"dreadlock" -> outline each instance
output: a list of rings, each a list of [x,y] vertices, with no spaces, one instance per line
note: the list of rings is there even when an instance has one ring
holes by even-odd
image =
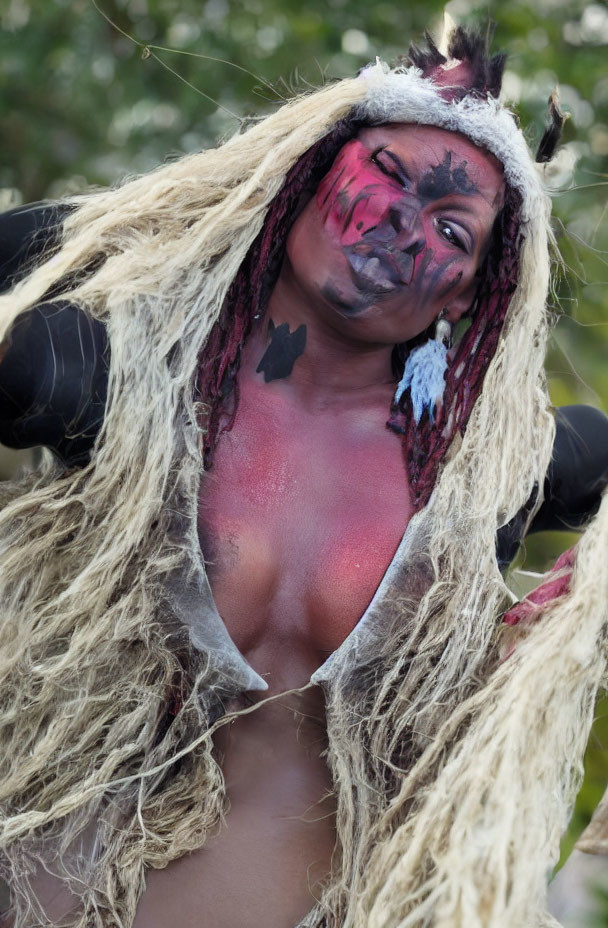
[[[392,406],[387,426],[403,435],[404,456],[415,510],[427,503],[443,459],[457,432],[462,435],[474,404],[482,388],[484,374],[494,354],[506,312],[517,282],[521,196],[508,186],[503,207],[495,223],[491,250],[480,273],[480,282],[471,313],[473,321],[460,344],[446,379],[445,401],[434,424],[427,412],[416,426],[409,392],[402,396],[399,408]],[[238,403],[238,371],[241,350],[253,323],[263,312],[281,267],[287,235],[306,191],[310,196],[342,146],[363,125],[352,118],[344,121],[306,153],[288,174],[285,183],[269,209],[264,226],[249,251],[228,292],[222,312],[205,347],[198,378],[198,394],[205,399],[207,411],[204,448],[205,466],[210,466],[220,433],[232,427]],[[460,59],[466,68],[457,75],[463,86],[442,88],[443,99],[454,99],[455,90],[460,97],[470,93],[498,97],[506,56],[488,54],[491,32],[483,36],[460,27],[452,35],[448,47],[449,57]],[[425,77],[440,78],[439,68],[448,61],[426,32],[427,48],[410,45],[408,59],[401,59],[404,67],[412,64],[421,69]],[[431,335],[429,331],[395,350],[394,369],[399,380],[408,351]]]
[[[507,188],[504,205],[495,222],[492,246],[480,273],[481,278],[476,297],[468,315],[473,319],[459,343],[447,372],[443,401],[433,418],[427,410],[416,424],[410,391],[403,394],[398,405],[392,405],[388,427],[403,435],[404,452],[415,511],[427,504],[436,481],[441,464],[456,435],[463,435],[473,407],[482,389],[485,373],[494,355],[511,298],[516,288],[519,263],[521,197],[515,189]],[[412,348],[424,337],[431,337],[429,330],[407,347]]]
[[[221,315],[211,332],[202,357],[197,382],[197,391],[207,408],[205,428],[204,457],[206,467],[211,465],[213,452],[222,431],[230,430],[234,421],[239,396],[237,375],[241,350],[253,323],[265,310],[267,301],[279,275],[284,255],[287,235],[305,194],[313,191],[341,147],[356,132],[354,120],[344,120],[324,138],[311,147],[288,173],[284,184],[271,205],[262,229],[249,250],[228,291]]]
[[[6,631],[0,651],[1,872],[12,882],[17,923],[24,928],[45,925],[29,880],[36,868],[53,869],[82,902],[64,923],[81,928],[131,926],[149,866],[160,867],[205,843],[225,811],[225,787],[212,745],[213,725],[226,722],[225,699],[248,686],[246,661],[236,665],[206,580],[196,527],[202,468],[201,437],[209,450],[235,409],[234,381],[242,344],[278,273],[285,235],[307,189],[358,125],[421,123],[459,132],[500,159],[509,190],[498,237],[446,387],[444,425],[434,437],[424,420],[409,453],[420,501],[433,494],[411,520],[389,571],[357,628],[312,677],[326,691],[329,756],[337,797],[337,846],[331,883],[301,928],[501,927],[541,923],[547,879],[574,795],[598,686],[605,671],[608,511],[605,505],[581,543],[571,590],[548,610],[505,664],[499,666],[496,624],[510,597],[495,562],[495,530],[522,508],[547,471],[555,431],[543,375],[550,233],[548,201],[522,134],[494,96],[499,68],[464,58],[445,67],[431,48],[430,70],[373,65],[362,74],[297,98],[218,149],[197,153],[109,191],[97,191],[76,200],[56,251],[0,301],[1,332],[53,287],[106,323],[112,348],[106,416],[89,466],[67,472],[46,457],[39,471],[2,489],[0,516],[0,595]],[[95,829],[92,853],[73,852],[89,824]],[[477,43],[460,38],[451,48],[477,57]],[[201,401],[209,418],[207,436],[200,415]]]

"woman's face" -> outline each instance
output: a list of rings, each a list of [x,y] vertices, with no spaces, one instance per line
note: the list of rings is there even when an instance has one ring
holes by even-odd
[[[493,223],[502,204],[504,189],[503,171],[499,161],[460,134],[433,127],[393,125],[362,130],[357,137],[343,146],[317,191],[293,225],[287,244],[287,269],[333,328],[367,342],[393,344],[409,340],[426,329],[445,307],[449,319],[454,322],[471,306],[479,280],[477,274],[489,247]]]

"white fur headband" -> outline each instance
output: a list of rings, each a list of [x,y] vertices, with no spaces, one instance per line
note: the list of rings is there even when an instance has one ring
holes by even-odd
[[[366,96],[355,108],[355,115],[375,124],[394,122],[430,125],[461,133],[497,157],[503,166],[507,182],[522,194],[521,221],[526,222],[547,207],[547,199],[536,164],[512,113],[492,97],[484,98],[468,95],[460,100],[448,101],[441,95],[445,88],[422,76],[421,71],[415,67],[391,69],[378,58],[376,64],[368,66],[359,74],[359,79],[366,82],[368,89]]]

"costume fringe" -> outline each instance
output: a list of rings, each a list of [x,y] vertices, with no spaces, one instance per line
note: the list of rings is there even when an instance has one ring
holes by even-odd
[[[167,577],[201,558],[196,533],[196,507],[202,470],[200,417],[193,390],[200,355],[232,281],[287,173],[307,149],[353,111],[362,121],[420,121],[468,133],[479,144],[501,149],[507,175],[523,196],[520,276],[497,351],[459,448],[454,445],[427,508],[417,515],[427,542],[417,553],[421,589],[407,588],[387,606],[383,644],[362,668],[344,659],[327,683],[329,755],[338,801],[338,839],[334,877],[319,905],[302,926],[493,926],[542,924],[545,876],[555,858],[578,777],[595,694],[604,670],[606,506],[582,541],[572,589],[499,667],[496,619],[511,601],[494,558],[495,534],[543,483],[554,433],[543,374],[549,265],[547,204],[522,142],[503,111],[489,127],[483,123],[495,104],[447,104],[415,73],[387,75],[380,65],[362,80],[346,80],[294,101],[215,151],[190,156],[113,190],[82,197],[65,223],[63,246],[0,302],[1,336],[7,333],[14,318],[53,289],[106,323],[112,348],[107,414],[89,466],[66,473],[48,455],[37,473],[0,491],[0,580],[3,631],[0,658],[0,844],[20,928],[51,924],[37,904],[32,884],[43,866],[75,894],[81,904],[63,924],[89,928],[130,927],[149,866],[158,867],[202,845],[226,811],[223,777],[212,753],[211,728],[222,716],[229,688],[207,653],[194,646],[166,598]]]

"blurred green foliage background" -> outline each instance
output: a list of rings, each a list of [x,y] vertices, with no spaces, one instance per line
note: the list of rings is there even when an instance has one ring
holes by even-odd
[[[240,119],[274,110],[285,96],[352,73],[378,55],[390,61],[405,51],[410,39],[420,39],[425,28],[439,32],[443,4],[435,0],[423,4],[358,0],[266,0],[0,0],[0,124],[2,128],[2,155],[0,159],[0,209],[43,198],[54,198],[95,185],[107,185],[152,168],[164,159],[212,145],[238,129]],[[503,92],[517,113],[533,148],[544,130],[548,94],[559,84],[563,107],[570,113],[560,153],[543,171],[554,198],[555,231],[565,266],[556,269],[551,306],[556,316],[546,368],[555,405],[581,402],[608,407],[608,182],[608,8],[605,4],[557,0],[488,0],[450,0],[445,7],[456,20],[486,26],[490,16],[497,24],[494,47],[509,54]],[[564,847],[565,857],[605,788],[608,775],[608,702],[601,703],[588,754],[586,779]],[[545,533],[529,540],[523,560],[527,569],[544,570],[577,536]]]

